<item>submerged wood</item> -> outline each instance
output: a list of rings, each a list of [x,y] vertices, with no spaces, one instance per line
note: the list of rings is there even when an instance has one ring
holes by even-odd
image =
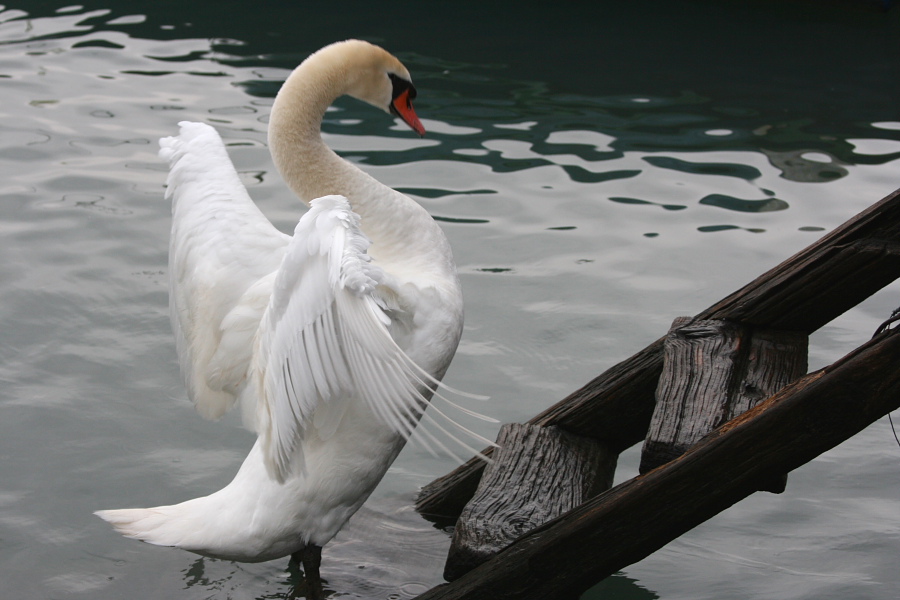
[[[456,523],[443,578],[452,581],[492,557],[523,534],[578,506],[590,498],[611,487],[618,457],[593,439],[567,433],[555,427],[542,427],[525,424],[507,424],[502,427],[498,436],[494,462],[487,466],[476,493]]]
[[[898,190],[742,288],[697,315],[701,319],[727,319],[760,326],[811,333],[891,282],[900,277],[900,190]],[[614,366],[572,394],[528,421],[538,425],[557,425],[576,434],[597,438],[615,451],[621,451],[641,441],[646,433],[654,408],[654,395],[663,364],[663,341],[663,337],[626,360]],[[473,458],[452,472],[428,484],[420,492],[416,506],[421,514],[434,518],[456,518],[474,493],[484,467],[483,461]]]
[[[681,455],[712,430],[751,408],[806,372],[808,336],[802,333],[747,326],[735,322],[719,320],[701,320],[680,316],[674,322],[665,342],[663,371],[656,393],[656,404],[642,452],[640,472],[644,473]],[[767,487],[767,491],[780,492],[784,490],[785,479],[781,477]]]
[[[620,485],[526,535],[492,559],[452,583],[439,586],[419,596],[417,600],[525,600],[576,596],[592,585],[649,554],[747,496],[775,474],[791,471],[849,438],[900,405],[900,335],[895,330],[880,335],[831,366],[808,375],[711,433],[679,458]]]

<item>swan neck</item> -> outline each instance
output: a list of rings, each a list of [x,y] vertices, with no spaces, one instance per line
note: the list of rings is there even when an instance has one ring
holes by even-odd
[[[289,187],[305,203],[326,195],[338,194],[347,197],[353,210],[361,217],[363,231],[373,243],[369,251],[371,255],[406,260],[414,256],[433,261],[449,272],[453,270],[449,259],[451,255],[446,240],[433,220],[423,208],[411,199],[383,184],[333,152],[322,139],[321,127],[324,114],[335,99],[347,93],[360,98],[354,91],[360,87],[353,60],[337,53],[320,51],[303,62],[287,79],[275,99],[269,122],[269,144],[275,165]]]
[[[309,188],[308,165],[317,164],[327,159],[328,149],[321,137],[321,126],[323,117],[328,107],[342,93],[335,84],[337,80],[329,77],[308,60],[294,70],[285,82],[277,95],[271,111],[268,133],[270,149],[276,167],[286,182],[301,199],[307,203],[316,196]]]

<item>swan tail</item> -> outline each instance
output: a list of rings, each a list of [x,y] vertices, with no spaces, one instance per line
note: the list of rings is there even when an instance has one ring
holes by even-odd
[[[128,538],[143,541],[154,545],[165,546],[181,546],[183,541],[183,524],[179,524],[180,519],[175,506],[163,506],[154,508],[102,510],[93,513],[112,525],[117,532]]]

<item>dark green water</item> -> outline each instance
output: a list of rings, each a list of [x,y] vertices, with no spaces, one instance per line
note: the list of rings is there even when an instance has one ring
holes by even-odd
[[[229,481],[253,440],[233,419],[208,424],[194,414],[180,385],[166,310],[166,253],[169,222],[155,142],[184,119],[210,122],[220,130],[252,195],[282,230],[292,230],[300,210],[274,174],[264,142],[271,99],[289,69],[325,43],[353,36],[381,43],[405,60],[420,91],[416,108],[430,134],[421,141],[387,117],[349,100],[339,101],[324,123],[328,143],[375,176],[419,199],[443,225],[453,245],[467,299],[467,327],[447,383],[493,397],[482,409],[505,422],[526,420],[599,373],[661,336],[676,316],[696,313],[900,186],[900,8],[884,13],[863,2],[600,2],[589,5],[537,4],[140,2],[19,2],[0,11],[0,382],[0,580],[5,598],[276,598],[291,587],[285,561],[243,566],[123,540],[89,513],[99,508],[172,503],[214,491]],[[881,422],[791,475],[785,495],[755,495],[599,586],[590,597],[621,599],[894,598],[900,582],[895,566],[900,550],[900,454],[886,422]],[[405,450],[372,498],[326,551],[323,574],[336,598],[409,598],[440,582],[449,536],[418,518],[410,506],[417,488],[454,466],[412,446]],[[812,336],[811,369],[826,365],[864,341],[900,301],[894,285]],[[638,448],[622,455],[617,481],[636,474]]]

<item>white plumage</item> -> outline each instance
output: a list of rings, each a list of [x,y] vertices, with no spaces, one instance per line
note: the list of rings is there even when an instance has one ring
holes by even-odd
[[[434,220],[414,201],[380,183],[326,148],[319,133],[323,113],[335,98],[345,93],[395,113],[420,134],[424,132],[410,105],[415,92],[406,68],[385,50],[364,42],[348,41],[326,47],[305,60],[286,81],[273,106],[268,136],[276,165],[291,189],[310,206],[290,237],[277,231],[258,209],[242,186],[217,133],[205,124],[183,122],[179,136],[162,139],[160,155],[169,162],[168,192],[173,212],[169,267],[171,316],[180,362],[190,395],[203,417],[218,418],[238,401],[259,437],[231,484],[216,493],[171,506],[97,512],[124,535],[158,545],[177,546],[200,554],[242,561],[264,561],[327,543],[368,497],[415,428],[456,349],[462,329],[462,297],[448,242]]]

